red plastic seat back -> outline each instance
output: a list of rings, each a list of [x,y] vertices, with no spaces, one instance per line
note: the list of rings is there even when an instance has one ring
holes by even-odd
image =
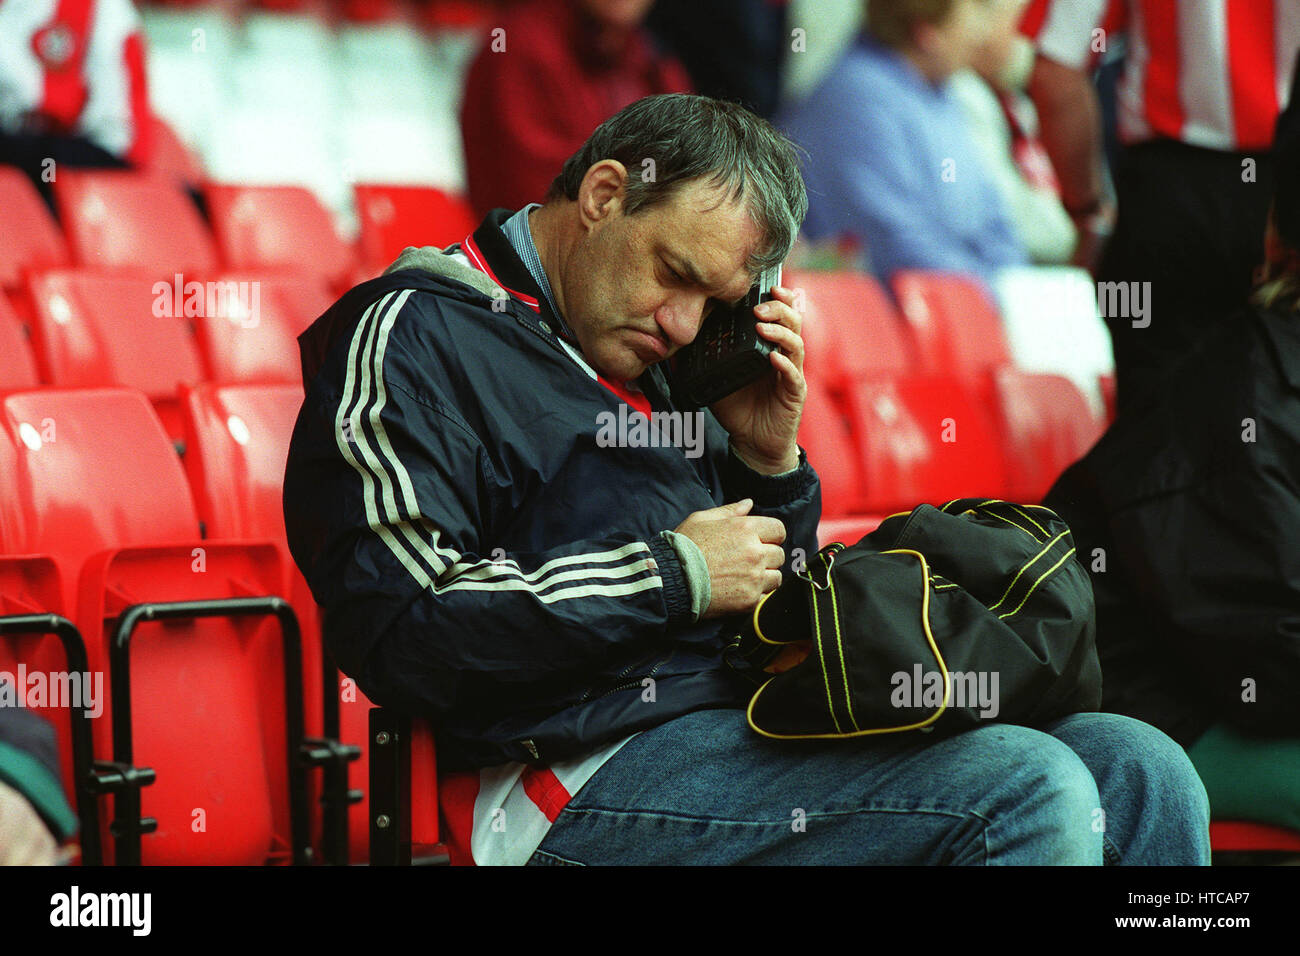
[[[784,278],[783,284],[802,291],[804,307],[805,370],[809,376],[819,378],[835,393],[841,393],[850,383],[867,378],[896,378],[911,373],[916,366],[915,351],[900,317],[882,288],[872,276],[851,272],[811,272],[791,270]]]
[[[153,145],[146,167],[151,172],[161,174],[184,184],[198,185],[204,177],[201,161],[180,139],[170,125],[154,115],[151,119],[151,134]]]
[[[1010,350],[997,307],[978,279],[958,274],[903,270],[892,275],[891,285],[901,313],[912,333],[919,361],[918,372],[923,375],[950,376],[965,380],[979,377],[1012,363]]]
[[[810,378],[798,436],[799,444],[807,454],[808,460],[819,476],[822,496],[822,519],[862,512],[866,501],[860,469],[860,457],[846,418],[824,385],[818,380]]]
[[[170,280],[178,272],[188,281],[214,269],[217,263],[215,245],[196,207],[180,186],[166,176],[128,171],[61,170],[54,184],[54,192],[75,263],[87,266],[142,269],[156,279]]]
[[[198,520],[181,465],[153,408],[142,393],[128,389],[44,389],[12,393],[0,398],[6,432],[16,454],[5,495],[21,507],[23,528],[4,544],[9,553],[52,553],[73,580],[87,557],[103,550],[141,544],[192,540],[198,537]]]
[[[296,186],[242,186],[213,184],[205,188],[210,216],[221,254],[228,268],[246,270],[289,269],[317,276],[334,285],[348,281],[355,266],[352,252],[339,236],[330,213],[309,190]]]
[[[212,538],[285,540],[282,488],[289,441],[304,396],[300,385],[226,385],[204,384],[184,390],[187,444],[185,464],[207,534]]]
[[[14,167],[0,165],[0,248],[0,288],[12,288],[22,284],[26,270],[66,265],[69,260],[69,252],[55,220],[31,182],[22,171]]]
[[[297,337],[334,301],[328,285],[318,277],[307,275],[269,275],[258,273],[227,273],[212,277],[207,284],[218,290],[211,307],[194,319],[197,336],[213,381],[225,383],[300,383],[302,378]]]
[[[9,389],[30,388],[39,385],[39,380],[35,360],[27,332],[10,306],[4,294],[0,291],[0,391]]]
[[[818,524],[818,536],[819,548],[836,541],[851,545],[857,543],[863,537],[876,529],[885,516],[881,515],[858,515],[845,517],[824,519]]]
[[[921,503],[938,504],[954,498],[972,496],[1003,497],[1005,479],[1000,444],[992,420],[954,380],[923,378],[896,382],[872,381],[858,383],[850,393],[850,414],[861,458],[868,512],[886,514],[912,508]]]
[[[30,285],[35,314],[35,336],[38,360],[49,383],[71,387],[126,386],[143,391],[158,407],[168,433],[175,437],[180,433],[175,399],[179,385],[203,380],[206,376],[189,320],[183,315],[184,303],[177,305],[173,282],[153,282],[142,276],[87,270],[54,270],[34,276]]]
[[[382,268],[394,261],[406,246],[446,246],[464,239],[478,224],[468,203],[461,197],[430,187],[379,185],[355,185],[355,194],[361,227],[359,240],[362,260],[369,266]]]
[[[1038,503],[1063,471],[1087,452],[1104,431],[1104,424],[1093,416],[1083,395],[1069,379],[1057,375],[1027,373],[1012,369],[1002,369],[995,376],[1002,433],[1008,469],[1006,495],[1011,500]]]

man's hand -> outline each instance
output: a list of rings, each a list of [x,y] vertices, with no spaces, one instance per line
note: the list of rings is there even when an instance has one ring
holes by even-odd
[[[716,402],[711,408],[719,422],[727,431],[738,454],[752,468],[760,473],[776,474],[796,468],[798,464],[796,436],[807,388],[803,373],[804,347],[801,336],[802,315],[794,309],[795,291],[778,285],[772,291],[774,298],[755,307],[758,334],[777,347],[768,355],[776,375],[767,375]]]
[[[779,586],[785,555],[780,545],[786,537],[784,524],[776,518],[748,515],[754,501],[745,500],[690,514],[674,531],[691,539],[704,555],[710,575],[711,602],[703,617],[708,618],[751,611],[761,597]]]

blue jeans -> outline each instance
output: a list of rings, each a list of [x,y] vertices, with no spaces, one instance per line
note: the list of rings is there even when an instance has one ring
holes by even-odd
[[[1209,806],[1203,785],[1182,749],[1162,732],[1137,720],[1113,714],[1075,714],[1037,729],[991,723],[954,736],[892,735],[841,741],[773,741],[751,732],[740,710],[708,710],[687,715],[634,737],[584,785],[556,820],[528,865],[673,864],[1209,864]]]

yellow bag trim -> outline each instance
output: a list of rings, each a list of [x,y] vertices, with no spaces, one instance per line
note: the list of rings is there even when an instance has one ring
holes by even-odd
[[[832,612],[835,628],[837,650],[840,658],[840,665],[843,682],[846,709],[855,731],[861,730],[852,711],[851,696],[847,679],[847,663],[844,656],[837,597],[833,577],[829,574],[829,566],[827,576],[832,607]],[[841,727],[836,720],[836,728]],[[816,599],[814,595],[814,604]]]
[[[1013,526],[1028,536],[1037,543],[1041,543],[1045,538],[1040,538],[1034,534],[1022,525],[1002,515],[992,511],[987,511],[986,514]],[[965,513],[975,513],[973,510]]]
[[[1027,570],[1052,549],[1056,542],[1070,532],[1063,531],[1050,541],[1018,571],[999,600],[987,609],[991,611],[996,610],[1010,595],[1015,585]]]
[[[1042,532],[1044,541],[1050,533],[1030,515],[1019,507],[1020,506],[1012,505],[1010,507],[1019,514],[1023,516]]]
[[[894,549],[880,554],[910,554],[918,560],[922,576],[922,606],[920,618],[928,646],[933,654],[944,682],[944,696],[941,704],[934,714],[919,722],[894,727],[872,728],[846,733],[798,734],[780,734],[766,731],[756,725],[753,716],[755,706],[761,694],[775,677],[768,679],[752,696],[746,711],[746,718],[749,725],[756,733],[771,739],[837,739],[921,729],[935,722],[949,706],[952,692],[951,677],[933,636],[928,617],[930,589],[930,577],[928,564],[923,554],[912,549]]]
[[[1018,612],[1025,604],[1034,591],[1043,580],[1055,571],[1067,560],[1075,553],[1076,549],[1072,546],[1067,553],[1054,565],[1042,574],[1031,586],[1018,606],[1011,611],[999,615],[1000,620],[1008,618]]]
[[[752,625],[757,636],[764,643],[775,646],[779,646],[797,642],[797,640],[787,641],[778,641],[769,639],[763,632],[760,623],[760,612],[765,603],[773,594],[777,593],[777,588],[764,594],[760,599],[756,605],[752,615]]]
[[[822,639],[822,630],[818,602],[814,593],[812,602],[813,614],[813,636],[815,643],[815,648],[822,673],[828,706],[828,712],[838,732],[844,732],[835,714],[824,646]]]

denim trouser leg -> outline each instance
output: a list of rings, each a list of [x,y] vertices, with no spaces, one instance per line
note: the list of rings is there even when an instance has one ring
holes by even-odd
[[[1202,785],[1181,749],[1153,727],[1117,715],[1074,715],[1050,725],[1045,731],[992,723],[952,737],[891,735],[843,741],[773,741],[752,733],[738,710],[709,710],[688,715],[636,736],[581,789],[557,819],[529,864],[995,864],[1208,863],[1208,810]]]
[[[1205,787],[1182,747],[1152,725],[1116,714],[1076,714],[1049,724],[1045,730],[1069,746],[1087,767],[1103,797],[1106,863],[1129,865],[1210,865],[1209,825],[1210,809]]]

